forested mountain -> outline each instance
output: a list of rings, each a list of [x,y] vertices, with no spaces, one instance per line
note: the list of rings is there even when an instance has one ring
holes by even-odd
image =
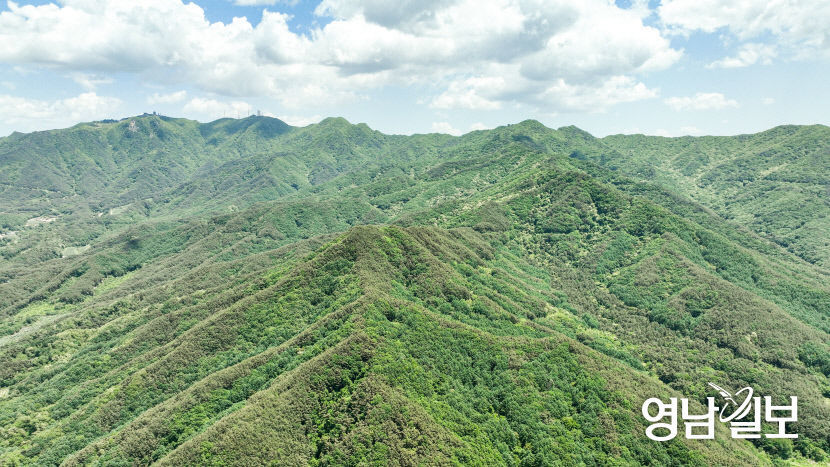
[[[714,210],[721,216],[781,245],[809,262],[830,268],[830,194],[830,128],[822,125],[807,126],[782,126],[757,134],[731,137],[669,138],[615,135],[603,138],[601,142],[618,151],[596,161],[638,179],[652,181],[690,198]]]
[[[780,127],[757,135],[670,139],[640,136],[594,137],[574,127],[549,129],[534,120],[464,135],[388,135],[334,117],[300,129],[263,116],[207,123],[145,115],[0,138],[0,464],[81,465],[259,465],[454,464],[473,465],[638,464],[747,465],[830,460],[830,242],[827,214],[830,132],[826,127]],[[734,389],[750,386],[780,402],[799,396],[798,439],[734,440],[722,424],[715,440],[651,441],[639,408],[648,397],[688,397],[697,413],[712,394],[709,381]]]

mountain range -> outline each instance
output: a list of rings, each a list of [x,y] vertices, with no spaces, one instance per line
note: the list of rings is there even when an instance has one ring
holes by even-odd
[[[573,126],[551,129],[533,120],[463,135],[389,135],[333,117],[299,129],[265,116],[207,123],[147,114],[124,119],[82,123],[70,128],[0,138],[0,464],[7,465],[583,465],[753,465],[830,462],[830,127],[785,125],[754,135],[668,138],[638,135],[595,137]],[[798,395],[797,439],[731,439],[727,425],[718,425],[716,439],[656,442],[646,437],[641,407],[647,398],[688,398],[698,414],[713,393],[707,382],[735,389],[748,386],[779,401]]]

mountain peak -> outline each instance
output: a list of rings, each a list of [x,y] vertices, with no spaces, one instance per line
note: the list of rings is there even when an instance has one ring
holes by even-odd
[[[558,128],[557,131],[570,139],[581,140],[579,141],[587,142],[592,141],[596,139],[592,134],[573,125],[569,125]]]
[[[527,119],[515,124],[510,124],[506,127],[514,128],[531,129],[531,130],[540,131],[548,130],[550,129],[543,124],[537,120],[533,119]]]
[[[253,116],[253,115],[241,119],[223,118],[207,123],[200,124],[199,129],[202,135],[208,140],[213,140],[221,136],[226,136],[232,134],[239,134],[248,131],[253,131],[259,136],[269,138],[274,137],[287,132],[294,128],[281,120],[273,117],[261,116]]]
[[[344,127],[355,126],[343,117],[327,117],[319,122],[316,126],[325,127]]]

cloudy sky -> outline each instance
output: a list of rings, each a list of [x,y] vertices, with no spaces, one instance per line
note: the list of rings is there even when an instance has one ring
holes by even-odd
[[[0,2],[0,134],[63,127],[82,121],[123,117],[151,111],[205,121],[260,111],[300,126],[331,116],[342,116],[388,133],[463,132],[534,118],[551,127],[574,124],[594,134],[637,133],[668,135],[753,133],[782,123],[830,123],[830,1],[826,0],[617,0],[324,0],[320,1],[238,0],[80,0]]]

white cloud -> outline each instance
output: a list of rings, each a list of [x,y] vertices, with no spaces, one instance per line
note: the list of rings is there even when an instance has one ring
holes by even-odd
[[[777,53],[774,47],[768,45],[757,43],[748,43],[741,46],[736,56],[732,57],[727,57],[707,65],[707,68],[736,68],[749,66],[758,63],[768,65],[772,63],[772,59],[776,57]]]
[[[731,107],[738,107],[737,101],[731,99],[727,99],[722,93],[700,93],[700,92],[690,97],[673,97],[665,99],[664,103],[677,111],[694,110],[720,110]]]
[[[770,97],[764,97],[761,102],[762,102],[763,105],[771,105],[775,103],[776,101],[774,98]]]
[[[671,131],[664,128],[659,128],[650,133],[656,136],[667,137],[672,137],[670,138],[685,136],[701,136],[704,132],[700,129],[691,125],[686,126],[682,126],[676,131]],[[641,133],[639,129],[632,130],[627,130],[622,132],[628,134]]]
[[[316,9],[316,15],[345,18],[361,15],[373,22],[386,27],[411,29],[408,26],[430,21],[435,19],[435,11],[442,3],[446,6],[451,6],[460,2],[451,0],[444,1],[440,0],[401,0],[397,2],[390,2],[383,0],[366,0],[362,1],[344,0],[323,0]]]
[[[89,91],[94,91],[99,85],[110,84],[114,82],[113,78],[100,75],[76,72],[69,75],[73,80],[84,88]]]
[[[444,109],[458,108],[476,110],[495,110],[501,108],[501,103],[496,99],[490,99],[481,94],[495,96],[504,90],[506,84],[504,78],[498,77],[475,77],[451,82],[447,90],[435,98],[429,105],[431,108]]]
[[[0,119],[3,123],[4,130],[30,131],[36,129],[47,127],[64,127],[82,121],[97,120],[112,117],[122,103],[118,98],[99,96],[93,92],[87,92],[74,97],[52,101],[39,100],[7,95],[0,95]]]
[[[487,130],[492,128],[494,127],[490,126],[484,124],[480,122],[476,122],[472,124],[471,123],[469,130],[470,131]]]
[[[233,0],[233,4],[239,6],[268,6],[275,5],[279,3],[286,4],[292,6],[298,4],[300,0]]]
[[[722,29],[732,34],[741,41],[764,38],[771,35],[777,44],[787,49],[788,53],[797,58],[814,57],[817,53],[826,57],[830,56],[830,30],[827,26],[830,22],[830,2],[823,0],[743,0],[739,2],[727,2],[719,0],[664,0],[658,10],[662,22],[673,31],[687,34],[692,31],[714,32]]]
[[[233,101],[227,102],[214,99],[196,97],[187,102],[183,107],[183,111],[190,117],[194,117],[203,121],[208,121],[226,117],[236,118],[251,115],[255,110],[252,106],[245,102],[241,101]]]
[[[525,79],[520,76],[512,76],[511,66],[490,67],[490,75],[451,82],[444,92],[432,100],[429,107],[443,109],[460,108],[476,110],[487,110],[500,109],[506,103],[529,104],[547,113],[554,113],[558,111],[577,111],[604,112],[608,107],[621,103],[630,102],[657,97],[658,90],[649,88],[643,83],[631,77],[622,75],[608,77],[585,83],[578,81],[569,81],[563,78],[553,79],[546,82]]]
[[[273,5],[277,4],[280,0],[234,0],[233,3],[239,6],[264,6]]]
[[[306,37],[293,33],[288,26],[289,15],[272,12],[266,10],[259,25],[253,30],[249,39],[252,43],[256,56],[265,60],[261,65],[269,63],[278,64],[283,64],[301,63],[308,58],[312,41]]]
[[[555,106],[565,110],[574,111],[603,112],[609,106],[621,103],[637,101],[657,97],[658,90],[647,88],[644,84],[626,76],[615,76],[609,78],[598,85],[572,85],[561,79],[545,90],[540,97],[543,102],[549,102],[551,106]]]
[[[639,127],[633,127],[625,128],[615,133],[616,134],[626,134],[630,135],[637,134],[643,134],[671,138],[683,136],[699,136],[704,132],[695,126],[681,126],[678,131],[673,131],[663,128],[657,128],[652,131],[644,130]]]
[[[302,127],[319,122],[324,118],[319,115],[314,115],[310,117],[293,115],[287,115],[285,116],[277,116],[275,117],[292,126]]]
[[[573,26],[549,38],[544,48],[527,58],[522,65],[522,74],[532,79],[546,80],[553,76],[581,82],[597,78],[636,73],[667,68],[679,59],[681,52],[671,48],[669,43],[656,28],[644,26],[638,14],[607,5],[601,6],[594,2],[576,2],[579,12]]]
[[[256,27],[243,17],[226,24],[209,22],[200,6],[178,0],[63,0],[59,5],[21,6],[10,2],[8,11],[0,12],[0,62],[99,75],[127,72],[137,74],[146,82],[169,85],[186,82],[208,93],[236,98],[266,96],[291,109],[364,98],[365,92],[387,85],[418,85],[434,96],[430,105],[439,108],[501,109],[506,103],[538,107],[548,111],[611,105],[654,95],[637,76],[671,66],[681,55],[657,29],[642,23],[647,11],[642,1],[625,10],[606,0],[493,0],[485,3],[475,0],[407,0],[400,2],[341,0],[323,0],[315,12],[332,20],[304,35],[291,31],[286,14],[265,11]],[[237,0],[238,4],[270,4],[274,1]],[[577,90],[577,98],[559,90]],[[77,31],[85,31],[84,40],[77,40]]]
[[[462,131],[453,127],[450,123],[446,122],[434,122],[431,128],[432,132],[436,133],[440,133],[449,134],[454,136],[458,136],[462,134]]]
[[[180,102],[186,99],[187,92],[184,89],[179,91],[170,93],[162,94],[158,93],[154,93],[147,98],[147,102],[152,105],[153,104],[167,104]]]
[[[509,1],[479,2],[462,0],[450,2],[442,8],[433,8],[435,2],[406,2],[397,9],[384,2],[359,2],[348,0],[325,0],[317,10],[336,18],[323,32],[335,32],[349,23],[355,27],[350,33],[337,36],[340,44],[348,37],[365,45],[361,48],[349,48],[351,55],[337,50],[337,56],[343,66],[361,72],[376,70],[392,70],[408,77],[421,76],[445,84],[429,104],[431,108],[489,110],[501,109],[506,103],[530,105],[548,111],[582,108],[604,108],[615,103],[654,96],[654,91],[644,89],[645,85],[636,82],[632,76],[669,67],[680,57],[682,51],[674,50],[657,29],[645,26],[642,21],[643,9],[622,10],[607,2],[566,0],[557,2]],[[565,88],[579,91],[577,96],[557,91]],[[599,94],[609,98],[604,101],[592,98]],[[618,86],[623,80],[632,86]],[[371,18],[377,22],[372,26],[367,23]],[[584,102],[578,102],[579,97],[589,98]]]
[[[257,68],[251,25],[245,18],[235,18],[230,24],[210,23],[199,6],[193,3],[184,4],[178,0],[146,0],[139,2],[124,0],[64,0],[61,5],[49,4],[40,6],[9,4],[9,10],[0,13],[0,60],[17,65],[39,65],[53,69],[96,74],[136,73],[148,80],[166,83],[188,81],[209,90],[215,89],[226,94],[267,93],[271,85]],[[78,38],[78,31],[83,31],[83,41]]]

